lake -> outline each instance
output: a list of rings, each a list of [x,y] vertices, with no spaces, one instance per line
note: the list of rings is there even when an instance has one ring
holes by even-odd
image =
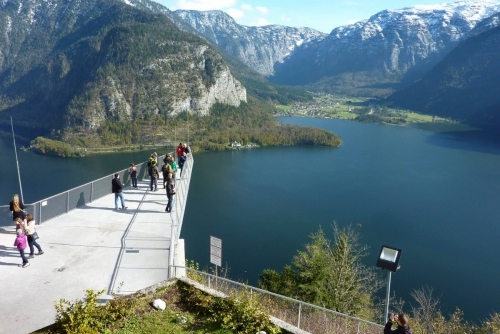
[[[432,287],[445,312],[452,312],[456,306],[465,312],[466,319],[475,321],[484,319],[494,311],[499,312],[500,290],[497,285],[500,273],[497,263],[500,253],[496,244],[500,229],[499,191],[500,177],[500,147],[498,143],[467,132],[453,133],[325,119],[286,117],[279,120],[288,123],[319,127],[333,131],[342,137],[343,145],[339,148],[313,147],[264,148],[229,152],[197,153],[181,237],[186,240],[186,257],[200,263],[202,270],[209,267],[209,236],[222,238],[222,261],[231,279],[247,281],[254,286],[263,269],[272,268],[280,271],[309,240],[309,236],[321,227],[331,239],[334,220],[340,226],[353,225],[358,229],[362,243],[370,246],[370,253],[364,263],[374,266],[382,244],[402,249],[401,269],[392,275],[391,291],[410,302],[409,292],[424,286]],[[77,159],[64,159],[42,156],[18,150],[25,202],[30,203],[127,167],[130,162],[141,162],[147,159],[149,152],[108,154]],[[0,175],[2,203],[8,204],[11,195],[19,189],[12,139],[0,140],[0,162],[6,171]]]

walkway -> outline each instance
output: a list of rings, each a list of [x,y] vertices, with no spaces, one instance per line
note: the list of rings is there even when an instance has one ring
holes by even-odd
[[[189,187],[191,167],[184,172],[183,179],[176,182],[177,192],[173,212],[169,214],[165,212],[167,197],[163,188],[155,192],[149,192],[149,180],[139,181],[139,190],[126,188],[124,194],[128,210],[114,211],[114,194],[109,194],[82,207],[37,226],[37,230],[40,236],[39,242],[45,253],[30,260],[30,266],[26,268],[17,267],[22,262],[17,249],[12,246],[15,238],[14,226],[0,227],[0,334],[28,333],[53,323],[55,318],[54,302],[62,298],[71,301],[85,297],[85,289],[104,290],[108,293],[128,294],[167,279],[172,232],[175,238],[179,235]],[[178,249],[174,252],[176,265],[184,265],[184,245],[180,241]]]

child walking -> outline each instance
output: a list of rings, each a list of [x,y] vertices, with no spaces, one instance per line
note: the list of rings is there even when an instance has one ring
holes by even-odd
[[[25,255],[24,251],[26,248],[27,241],[23,229],[20,228],[16,230],[16,234],[17,234],[14,244],[18,249],[23,262],[21,266],[19,267],[25,268],[29,266],[30,264],[28,260]]]

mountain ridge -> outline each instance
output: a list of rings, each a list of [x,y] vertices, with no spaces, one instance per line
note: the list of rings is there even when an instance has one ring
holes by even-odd
[[[17,6],[5,1],[0,9],[3,14],[0,23],[6,32],[0,40],[1,59],[0,66],[0,100],[4,116],[15,115],[22,122],[29,123],[36,115],[41,122],[38,126],[50,125],[58,127],[75,126],[84,129],[96,128],[108,120],[125,120],[150,114],[174,115],[186,110],[198,114],[206,114],[211,106],[219,102],[237,106],[246,100],[246,90],[232,75],[220,55],[202,39],[181,31],[164,15],[148,13],[116,0],[87,1],[48,0],[39,5],[36,1],[28,0]]]

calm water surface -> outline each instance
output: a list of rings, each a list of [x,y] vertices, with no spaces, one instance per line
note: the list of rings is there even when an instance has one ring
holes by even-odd
[[[436,296],[441,298],[443,311],[452,311],[457,306],[464,311],[466,319],[480,321],[493,311],[500,311],[499,266],[500,252],[496,244],[500,233],[500,191],[500,147],[497,143],[463,134],[441,133],[408,128],[332,120],[293,117],[279,119],[284,122],[325,128],[339,134],[344,141],[341,148],[306,147],[268,148],[227,152],[197,154],[181,237],[186,238],[186,257],[200,263],[202,269],[209,266],[209,239],[211,235],[222,239],[222,263],[228,267],[230,278],[256,284],[260,272],[265,268],[282,269],[320,226],[332,237],[331,225],[335,221],[341,226],[362,224],[359,230],[363,243],[371,247],[365,264],[374,265],[382,244],[403,249],[400,270],[392,275],[391,290],[408,301],[410,291],[425,286],[432,287]],[[18,151],[25,202],[30,203],[127,167],[130,162],[141,162],[147,159],[149,152],[109,154],[77,159],[59,159]],[[1,202],[7,204],[12,194],[19,191],[12,139],[0,140],[0,159],[4,172],[0,174]]]
[[[209,266],[209,236],[213,235],[222,239],[223,264],[227,265],[230,277],[256,284],[260,272],[265,268],[282,269],[320,226],[332,237],[331,225],[335,220],[340,226],[361,224],[362,243],[370,245],[370,256],[366,258],[366,264],[374,266],[382,244],[402,248],[401,269],[392,276],[391,290],[408,301],[410,291],[426,286],[433,287],[435,296],[441,299],[444,312],[454,311],[455,305],[464,310],[466,318],[476,321],[500,309],[500,295],[497,239],[500,233],[500,191],[500,149],[498,144],[466,136],[432,132],[415,129],[344,121],[304,118],[281,118],[283,122],[321,127],[339,134],[343,140],[342,148],[299,147],[255,149],[229,153],[197,154],[182,233],[186,241],[186,257],[198,262],[205,268]]]

